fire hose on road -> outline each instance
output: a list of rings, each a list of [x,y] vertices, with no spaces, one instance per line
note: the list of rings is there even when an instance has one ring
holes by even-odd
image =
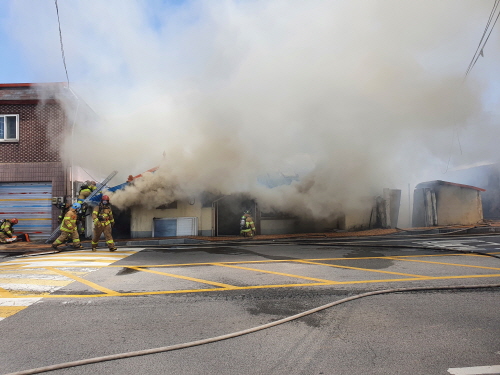
[[[108,361],[128,358],[177,350],[202,345],[224,340],[252,333],[269,328],[298,319],[343,303],[366,297],[384,294],[394,293],[426,291],[449,290],[479,289],[488,288],[500,288],[500,284],[492,284],[488,285],[481,285],[430,287],[398,288],[375,291],[360,294],[338,300],[298,314],[294,315],[269,323],[244,330],[224,335],[206,339],[168,346],[149,349],[91,358],[69,362],[37,368],[6,374],[4,375],[22,375],[35,374],[67,368],[91,364]]]

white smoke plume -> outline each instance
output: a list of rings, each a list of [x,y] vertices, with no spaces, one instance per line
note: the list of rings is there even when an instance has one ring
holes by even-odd
[[[490,50],[464,82],[464,74],[481,37],[492,3],[471,1],[329,1],[321,0],[299,1],[195,1],[175,2],[110,0],[102,2],[68,0],[60,3],[61,26],[71,85],[100,116],[102,124],[78,124],[75,133],[78,145],[65,150],[89,170],[121,171],[115,182],[160,164],[160,169],[112,198],[119,207],[141,204],[151,207],[200,194],[205,191],[222,194],[249,192],[263,207],[327,217],[340,206],[354,206],[364,197],[380,194],[384,187],[404,189],[429,177],[447,179],[443,173],[454,165],[498,158],[496,113],[485,111],[499,103],[492,75],[499,76],[497,37],[493,35],[489,41]],[[19,40],[47,78],[61,71],[59,37],[52,1],[20,1],[12,2],[13,32],[19,32]],[[301,177],[299,181],[269,190],[257,182],[260,175],[280,172]]]

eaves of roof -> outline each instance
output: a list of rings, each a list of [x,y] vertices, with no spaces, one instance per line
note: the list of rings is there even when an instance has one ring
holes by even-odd
[[[483,192],[487,190],[478,187],[467,185],[450,182],[446,181],[438,180],[433,180],[435,181],[431,181],[420,183],[415,187],[418,188],[422,188],[431,187],[437,185],[446,185],[455,186],[463,188],[468,188]]]
[[[42,101],[45,103],[56,103],[55,93],[60,91],[66,87],[66,84],[59,82],[53,83],[18,83],[0,84],[0,104],[37,104]]]

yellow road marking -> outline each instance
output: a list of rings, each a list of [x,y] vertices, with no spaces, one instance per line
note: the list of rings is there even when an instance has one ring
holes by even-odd
[[[91,287],[92,288],[103,292],[107,294],[107,295],[111,295],[114,296],[119,294],[117,292],[94,283],[84,279],[72,274],[72,273],[61,270],[56,269],[52,267],[47,267],[47,269],[51,270],[59,274],[67,277],[84,284]]]
[[[10,265],[11,264],[3,266],[1,264],[0,267],[0,272],[16,269],[22,268],[21,267],[21,266],[16,264]]]
[[[132,269],[140,271],[152,273],[171,277],[193,281],[206,284],[211,285],[219,286],[226,289],[233,289],[236,287],[231,285],[210,281],[190,277],[173,274],[156,271],[142,268],[138,267],[125,267]]]
[[[500,270],[500,268],[473,266],[458,264],[410,259],[404,258],[418,257],[422,259],[423,255],[410,255],[412,256],[389,257],[330,258],[302,260],[278,260],[227,262],[205,263],[174,264],[139,266],[130,266],[126,268],[168,276],[219,286],[225,289],[237,290],[298,287],[324,286],[338,284],[342,285],[372,283],[410,281],[460,279],[466,279],[492,277],[500,277],[500,274],[478,275],[438,276],[426,276],[406,274],[335,265],[313,262],[317,260],[323,260],[384,259],[401,260],[437,264]],[[142,267],[151,267],[155,268],[162,267],[194,266],[195,265],[212,265],[280,275],[295,278],[317,281],[316,283],[288,284],[244,286],[240,287],[194,278],[144,269]],[[341,282],[319,279],[296,275],[239,266],[235,264],[262,263],[275,263],[277,262],[299,262],[307,264],[314,264],[365,271],[378,272],[406,276],[410,278],[405,278],[377,280],[362,280]],[[41,294],[28,295],[26,291],[7,296],[11,298],[27,298],[34,297],[53,298],[87,298],[117,296],[135,296],[165,294],[196,293],[223,290],[219,288],[212,288],[185,290],[138,292],[122,293],[105,288],[76,276],[72,273],[57,269],[58,268],[82,268],[78,265],[62,265],[43,268],[65,276],[101,291],[106,294],[80,295],[67,295]],[[481,256],[473,254],[436,254],[424,256]],[[90,266],[94,268],[109,267],[125,267],[122,265],[110,265],[106,266]]]
[[[108,260],[111,260],[115,259],[119,260],[123,258],[123,254],[117,254],[109,252],[100,254],[96,252],[94,253],[72,253],[71,255],[62,253],[55,253],[53,257],[59,258],[74,257],[83,258],[99,257],[112,258]]]
[[[10,291],[0,287],[0,298],[10,298],[14,296]]]
[[[284,259],[282,260],[272,260],[250,261],[221,262],[186,263],[172,264],[166,264],[160,265],[156,264],[146,265],[136,265],[136,267],[151,268],[169,267],[190,266],[201,266],[223,264],[233,265],[234,264],[243,264],[274,263],[293,262],[298,260]],[[340,258],[324,258],[302,259],[308,261],[324,261],[343,260],[341,261],[350,260],[360,260],[383,259],[392,259],[389,257],[359,257],[347,258],[344,257]],[[458,256],[474,256],[474,254],[432,254],[430,255],[410,255],[400,256],[397,258],[416,257],[435,257]],[[124,265],[109,265],[106,267],[118,267],[122,268]]]
[[[321,282],[327,284],[336,284],[337,282],[332,280],[328,280],[308,277],[278,272],[264,270],[245,267],[230,265],[222,263],[213,263],[213,265],[225,267],[232,268],[247,270],[265,273],[280,275],[295,278],[308,280]]]
[[[133,292],[123,293],[118,292],[114,295],[104,294],[82,295],[56,295],[52,294],[48,295],[43,295],[43,298],[84,298],[107,297],[113,296],[120,297],[134,296],[155,295],[189,293],[193,293],[217,291],[221,291],[221,288],[213,288],[209,289],[178,290],[168,291]],[[432,277],[407,279],[396,279],[374,280],[365,280],[342,282],[334,283],[337,284],[345,285],[354,284],[365,284],[386,282],[388,283],[402,281],[442,280],[449,279],[474,278],[500,277],[500,273],[493,275],[477,275],[455,276]],[[327,286],[332,284],[322,283],[305,283],[303,284],[289,284],[267,285],[263,285],[239,287],[232,288],[231,290],[242,290],[257,289],[278,288],[299,287],[322,286]],[[40,297],[41,295],[24,295],[19,297],[15,296],[12,298],[23,298]]]
[[[1,318],[5,318],[15,314],[20,311],[24,309],[29,306],[0,306],[0,316]]]
[[[408,259],[399,259],[399,257],[387,257],[387,259],[399,260],[411,262],[427,263],[432,264],[445,265],[462,267],[473,268],[487,269],[494,270],[500,270],[500,268],[487,267],[483,266],[467,265],[450,263],[440,262],[426,261],[422,260]]]
[[[342,268],[349,269],[364,271],[380,273],[389,274],[412,277],[425,277],[427,276],[419,275],[402,273],[387,271],[376,270],[363,268],[345,266],[330,264],[315,262],[303,260],[295,260],[295,262],[303,263],[307,264],[320,265],[338,268]]]

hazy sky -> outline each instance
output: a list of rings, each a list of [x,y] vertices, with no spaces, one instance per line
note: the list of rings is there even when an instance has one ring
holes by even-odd
[[[446,171],[459,166],[498,160],[500,85],[500,25],[496,25],[480,58],[465,82],[464,75],[481,38],[494,1],[460,0],[333,1],[329,0],[147,1],[117,0],[95,1],[59,0],[59,14],[70,86],[102,117],[103,125],[80,124],[76,132],[78,146],[71,151],[86,169],[106,171],[119,170],[122,179],[162,163],[154,184],[170,187],[155,195],[163,200],[208,190],[226,193],[250,191],[268,205],[293,206],[296,211],[326,211],[339,204],[354,204],[366,196],[380,194],[383,187],[403,189],[429,179],[447,179]],[[0,2],[0,39],[1,43],[0,82],[63,82],[67,79],[63,64],[54,0],[4,0]],[[258,175],[277,172],[301,175],[301,185],[268,191],[256,183]]]

